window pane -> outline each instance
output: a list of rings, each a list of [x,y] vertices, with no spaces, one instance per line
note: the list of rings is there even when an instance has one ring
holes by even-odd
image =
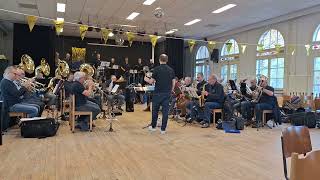
[[[277,69],[270,69],[270,78],[277,78]]]
[[[320,57],[316,57],[318,58],[315,58],[314,63],[314,70],[320,70]]]
[[[198,49],[196,57],[196,60],[200,59],[204,59],[209,58],[209,52],[207,47],[206,46],[202,46]]]
[[[314,41],[320,41],[320,24],[314,33],[313,40]]]
[[[282,47],[284,46],[284,39],[281,33],[278,31],[274,29],[272,29],[266,32],[260,37],[259,42],[258,44],[262,44],[264,48],[264,49],[268,49],[275,48],[275,45],[278,44]],[[257,50],[259,49],[257,46]]]
[[[270,62],[270,68],[277,68],[278,67],[278,63],[277,59],[271,59]]]
[[[320,84],[320,71],[314,71],[314,79],[313,83],[314,85],[319,84]]]

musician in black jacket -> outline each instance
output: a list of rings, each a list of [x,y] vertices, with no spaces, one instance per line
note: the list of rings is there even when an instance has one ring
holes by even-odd
[[[204,107],[204,120],[200,123],[202,124],[202,128],[208,128],[210,125],[210,121],[213,108],[214,109],[218,109],[223,107],[224,97],[224,90],[222,85],[218,82],[217,81],[218,79],[216,75],[215,74],[211,75],[210,75],[208,79],[208,82],[205,87],[205,91],[201,93],[204,95],[206,99]]]
[[[196,99],[195,99],[187,103],[186,107],[187,111],[187,117],[186,117],[188,122],[190,122],[197,119],[196,115],[197,116],[198,114],[198,118],[201,118],[199,117],[199,113],[197,114],[197,113],[199,109],[199,101]],[[198,73],[197,74],[197,83],[198,81],[197,88],[197,93],[199,97],[200,95],[204,85],[207,83],[204,79],[204,76],[202,72]]]
[[[113,93],[111,92],[114,87],[117,83],[117,79],[115,75],[112,75],[110,81],[109,79],[106,83],[107,90],[109,94],[107,96],[108,105],[110,105],[115,101],[117,100],[117,104],[116,104],[118,109],[122,110],[121,106],[123,105],[125,101],[125,97],[120,93],[119,88],[117,92],[118,93]]]
[[[129,61],[128,57],[125,57],[125,63],[121,66],[122,72],[123,70],[124,77],[128,82],[129,80],[130,72],[129,72],[131,67],[129,63]]]

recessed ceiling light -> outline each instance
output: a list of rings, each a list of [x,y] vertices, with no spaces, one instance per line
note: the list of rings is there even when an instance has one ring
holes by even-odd
[[[64,18],[57,17],[57,21],[60,22],[64,22]]]
[[[236,6],[236,4],[229,4],[227,5],[212,12],[213,13],[217,14],[223,12],[232,8]]]
[[[115,36],[114,35],[111,31],[108,36],[111,37]]]
[[[143,4],[144,5],[149,5],[153,4],[156,0],[145,0]]]
[[[62,3],[57,3],[57,12],[65,12],[65,10],[66,4]]]
[[[134,12],[130,14],[126,19],[128,20],[132,20],[137,17],[140,13],[136,12]]]
[[[195,19],[191,21],[184,24],[184,25],[189,26],[201,21],[201,19]]]
[[[177,29],[171,29],[171,30],[166,32],[165,34],[171,34],[179,30]]]

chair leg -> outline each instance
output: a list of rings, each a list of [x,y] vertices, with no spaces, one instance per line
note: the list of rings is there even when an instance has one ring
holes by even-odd
[[[92,131],[92,126],[93,122],[92,117],[92,113],[90,116],[90,124],[89,122],[90,129],[89,127],[91,133]]]
[[[213,112],[213,125],[215,128],[215,112]],[[210,121],[209,124],[210,126]]]

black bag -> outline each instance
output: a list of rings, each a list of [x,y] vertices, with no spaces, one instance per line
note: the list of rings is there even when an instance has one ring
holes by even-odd
[[[291,124],[294,126],[307,126],[309,128],[315,128],[316,126],[316,114],[313,112],[302,112],[298,113],[295,113],[291,115],[290,116]]]
[[[299,113],[295,113],[290,115],[289,118],[291,122],[292,125],[295,126],[304,126],[305,113],[303,112]]]
[[[237,117],[235,118],[236,122],[236,129],[239,130],[243,130],[245,125],[245,119],[241,117]]]
[[[219,119],[216,126],[217,129],[222,130],[223,130],[222,123],[221,119],[220,121]]]
[[[222,121],[222,126],[224,130],[236,130],[236,121],[232,118],[231,120],[227,121]]]
[[[309,128],[315,128],[317,123],[316,120],[317,122],[316,118],[316,114],[313,112],[307,112],[305,116],[305,120],[304,125],[308,127]]]
[[[59,127],[59,124],[55,119],[51,118],[48,118],[44,119],[34,120],[26,121],[22,121],[20,125],[21,131],[21,136],[25,138],[41,138],[50,137],[56,135],[56,133]]]
[[[126,112],[134,112],[134,104],[133,100],[135,96],[135,93],[133,88],[126,88],[125,94],[126,108]]]

